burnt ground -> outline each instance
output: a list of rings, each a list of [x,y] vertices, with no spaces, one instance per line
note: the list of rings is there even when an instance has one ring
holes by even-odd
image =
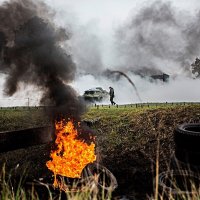
[[[178,106],[171,106],[156,108],[144,108],[137,110],[131,108],[111,109],[107,109],[91,110],[84,116],[84,120],[94,132],[96,136],[96,148],[98,161],[109,169],[114,174],[118,181],[119,186],[114,193],[113,196],[125,195],[130,199],[146,199],[147,196],[152,196],[153,192],[153,180],[155,176],[155,165],[157,153],[159,151],[159,166],[160,172],[169,168],[170,164],[170,159],[174,151],[173,132],[175,127],[180,124],[185,123],[189,123],[200,122],[200,105],[180,105]],[[51,177],[52,173],[47,170],[45,163],[49,158],[49,154],[52,144],[50,143],[2,153],[0,153],[0,161],[1,167],[5,164],[7,172],[11,173],[16,177],[20,176],[24,172],[28,180]]]

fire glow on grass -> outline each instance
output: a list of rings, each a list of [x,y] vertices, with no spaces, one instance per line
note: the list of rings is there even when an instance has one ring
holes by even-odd
[[[57,147],[57,149],[52,151],[50,155],[51,159],[51,160],[46,163],[47,166],[49,170],[53,171],[54,175],[54,186],[58,188],[59,184],[56,179],[56,175],[59,175],[71,178],[79,178],[81,177],[81,173],[83,169],[86,165],[95,161],[96,160],[95,149],[95,145],[93,142],[89,145],[83,141],[77,139],[78,132],[75,128],[73,122],[74,121],[68,121],[66,124],[65,120],[63,120],[59,122],[56,122],[55,127],[56,125],[56,138],[55,142]]]

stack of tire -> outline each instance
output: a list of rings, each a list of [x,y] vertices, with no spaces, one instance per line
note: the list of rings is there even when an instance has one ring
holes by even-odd
[[[173,199],[182,199],[196,196],[200,195],[198,191],[200,191],[200,123],[191,124],[190,122],[186,124],[182,124],[175,129],[174,132],[175,152],[172,157],[171,162],[170,171],[163,172],[159,174],[159,187],[161,192],[167,197],[173,197]]]

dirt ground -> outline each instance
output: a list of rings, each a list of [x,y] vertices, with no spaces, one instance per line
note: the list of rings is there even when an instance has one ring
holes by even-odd
[[[125,195],[130,199],[136,199],[140,200],[145,199],[153,194],[153,180],[155,176],[155,167],[156,157],[159,153],[159,166],[160,172],[170,168],[170,160],[174,152],[173,131],[179,124],[186,123],[193,123],[200,122],[200,106],[181,106],[167,107],[152,109],[145,109],[142,111],[131,114],[128,112],[122,112],[118,117],[113,117],[113,113],[111,114],[107,113],[105,117],[98,114],[96,116],[87,114],[84,120],[90,127],[96,136],[96,149],[98,161],[109,169],[115,176],[118,182],[118,189],[114,192],[113,196]],[[52,143],[39,145],[24,149],[20,149],[0,154],[0,160],[1,168],[5,163],[6,171],[11,173],[16,177],[24,172],[28,180],[51,177],[51,172],[47,169],[45,164],[48,159],[49,161],[49,154],[51,149]]]
[[[179,125],[185,123],[196,123],[200,122],[200,106],[174,106],[176,107],[161,108],[150,110],[145,110],[133,116],[125,113],[121,116],[119,121],[111,120],[114,118],[101,119],[97,120],[92,126],[96,131],[97,139],[97,145],[99,154],[99,158],[102,163],[113,172],[117,179],[119,184],[119,187],[116,193],[124,194],[131,199],[146,199],[146,195],[151,196],[154,188],[153,183],[155,175],[155,164],[157,155],[159,155],[159,168],[160,172],[164,171],[169,169],[171,165],[170,162],[174,152],[174,148],[173,133],[175,128]]]

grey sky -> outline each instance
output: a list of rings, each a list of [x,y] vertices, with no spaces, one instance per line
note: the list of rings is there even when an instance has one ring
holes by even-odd
[[[45,0],[49,6],[56,10],[56,23],[66,27],[69,23],[75,26],[84,26],[85,29],[87,29],[87,34],[91,34],[95,35],[99,38],[101,45],[99,48],[102,48],[101,56],[105,65],[114,65],[113,60],[116,60],[112,56],[113,52],[114,36],[117,28],[132,19],[140,12],[143,7],[146,7],[157,0],[72,0]],[[158,0],[158,2],[171,2],[173,8],[178,12],[175,13],[181,12],[188,16],[195,15],[199,11],[200,5],[200,0],[167,0]]]
[[[69,15],[73,15],[71,17],[77,20],[80,24],[85,24],[91,21],[95,21],[98,25],[99,29],[103,32],[106,31],[110,33],[110,29],[111,30],[115,24],[119,24],[125,20],[131,15],[138,12],[144,5],[146,6],[156,1],[154,0],[44,0],[50,7],[56,10],[58,16],[63,18],[58,19],[61,21],[65,21],[65,17],[69,17]],[[200,7],[200,0],[168,0],[174,6],[179,10],[187,12],[196,12]],[[0,0],[0,3],[5,2],[5,0]],[[168,2],[165,0],[161,1],[164,2]],[[162,0],[157,0],[160,1]],[[60,22],[63,23],[65,22]]]
[[[50,6],[57,10],[69,12],[70,11],[76,15],[80,22],[85,23],[91,20],[95,20],[99,21],[99,26],[100,24],[101,29],[107,29],[111,28],[113,23],[118,23],[126,19],[131,13],[135,13],[144,6],[156,1],[154,0],[99,0],[61,0],[57,1],[53,0],[46,0]],[[181,10],[185,10],[185,12],[194,12],[200,8],[200,0],[171,0],[172,5]]]

